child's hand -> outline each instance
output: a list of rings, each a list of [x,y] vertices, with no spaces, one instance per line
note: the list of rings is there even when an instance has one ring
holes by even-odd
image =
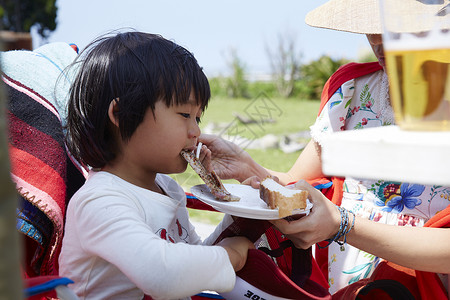
[[[254,249],[255,247],[253,243],[245,237],[240,236],[225,238],[216,245],[221,246],[227,251],[231,263],[235,271],[236,272],[242,269],[246,262],[248,253],[248,249]]]

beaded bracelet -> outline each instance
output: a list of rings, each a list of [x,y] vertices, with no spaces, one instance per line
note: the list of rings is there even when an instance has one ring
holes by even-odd
[[[338,232],[336,234],[333,238],[329,239],[326,239],[327,243],[325,246],[316,245],[321,249],[328,247],[332,242],[334,242],[339,243],[341,251],[345,250],[344,246],[346,243],[347,234],[354,228],[355,220],[355,215],[353,211],[350,211],[342,207],[338,207],[338,208],[340,212],[341,220]],[[350,226],[349,219],[349,213],[353,214],[353,219],[351,224]],[[344,240],[340,242],[340,240],[343,236]]]

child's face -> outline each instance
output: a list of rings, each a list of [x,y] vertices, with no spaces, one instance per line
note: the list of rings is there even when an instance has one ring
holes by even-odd
[[[158,101],[155,105],[154,117],[150,108],[147,111],[142,122],[137,128],[128,143],[122,145],[122,155],[118,160],[125,164],[125,170],[133,170],[134,176],[138,177],[142,176],[144,180],[148,180],[149,173],[179,173],[185,171],[187,163],[180,155],[181,150],[186,149],[193,150],[196,146],[200,131],[198,123],[203,111],[199,104],[198,106],[192,93],[188,104],[167,107],[163,101]]]

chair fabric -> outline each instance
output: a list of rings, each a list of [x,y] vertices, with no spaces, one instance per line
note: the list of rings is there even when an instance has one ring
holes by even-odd
[[[17,211],[17,228],[25,238],[25,250],[24,277],[58,274],[58,259],[62,238],[66,205],[71,196],[84,183],[86,172],[68,153],[64,142],[65,100],[67,96],[70,77],[64,70],[71,64],[77,54],[72,47],[64,43],[51,43],[32,51],[23,50],[2,52],[1,57],[2,80],[5,84],[8,98],[7,115],[9,134],[9,152],[11,168],[11,177],[16,186],[19,200]]]

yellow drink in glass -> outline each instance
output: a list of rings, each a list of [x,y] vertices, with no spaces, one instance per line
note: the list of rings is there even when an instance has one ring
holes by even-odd
[[[402,129],[411,130],[430,130],[435,131],[450,130],[450,48],[438,49],[402,50],[388,50],[386,46],[385,51],[386,65],[390,83],[390,89],[391,101],[395,114],[396,121]]]

